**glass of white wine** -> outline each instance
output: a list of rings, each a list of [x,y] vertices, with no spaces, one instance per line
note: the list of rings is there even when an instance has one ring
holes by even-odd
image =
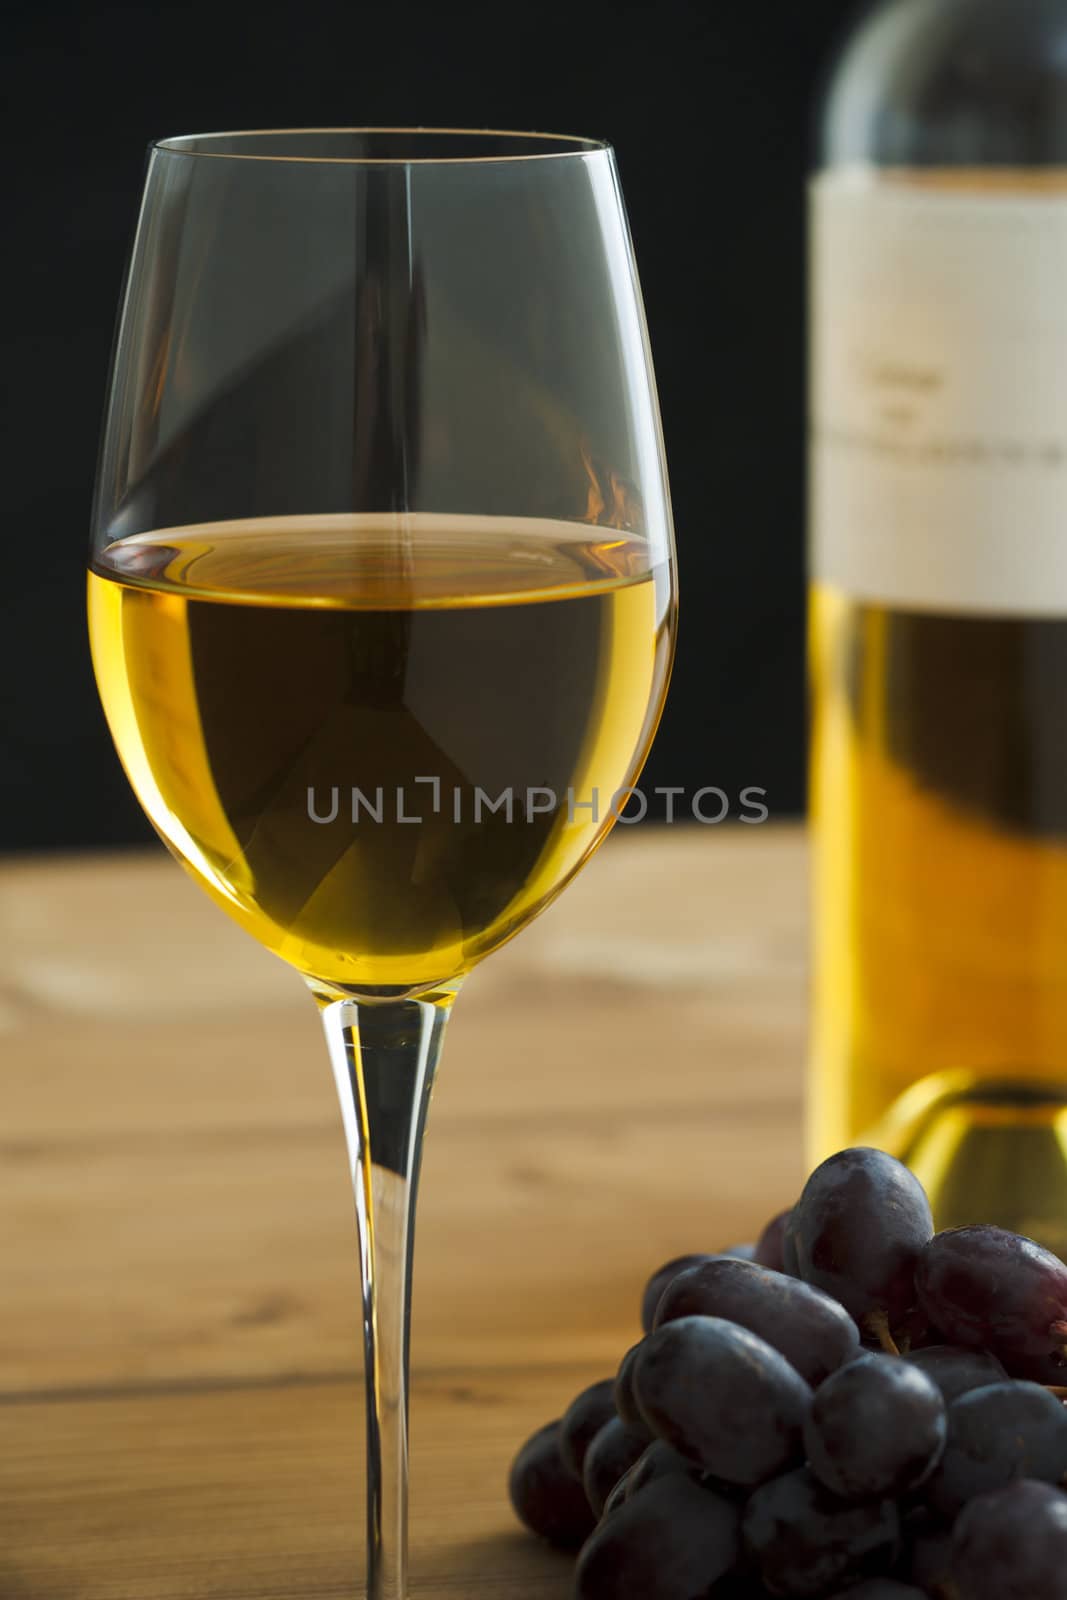
[[[107,719],[130,783],[176,858],[232,918],[302,975],[321,1010],[347,1138],[359,1230],[367,1403],[368,1597],[401,1600],[406,1595],[407,1387],[413,1221],[422,1134],[445,1024],[465,974],[548,905],[590,856],[624,806],[657,725],[671,665],[676,611],[673,540],[658,409],[638,283],[613,153],[604,142],[546,135],[418,129],[314,129],[182,136],[153,144],[118,326],[93,521],[88,601],[93,661]]]

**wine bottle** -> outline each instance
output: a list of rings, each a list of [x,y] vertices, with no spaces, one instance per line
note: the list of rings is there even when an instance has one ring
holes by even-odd
[[[810,651],[815,964],[809,1139],[813,1158],[850,1143],[877,1143],[908,1160],[930,1190],[939,1224],[995,1220],[1065,1249],[1067,1229],[1067,0],[892,0],[869,11],[845,43],[825,92],[811,205]]]

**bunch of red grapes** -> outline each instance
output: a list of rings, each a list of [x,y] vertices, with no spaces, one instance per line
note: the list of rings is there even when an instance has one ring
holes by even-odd
[[[772,1220],[756,1245],[674,1260],[652,1275],[642,1301],[643,1339],[625,1355],[616,1378],[593,1385],[523,1445],[511,1469],[510,1494],[519,1517],[533,1532],[561,1547],[580,1548],[575,1579],[576,1600],[757,1600],[761,1597],[847,1597],[857,1600],[1067,1600],[1067,1282],[1067,1265],[1034,1242],[990,1224],[934,1232],[928,1198],[911,1172],[882,1151],[845,1149],[814,1170],[796,1206]]]

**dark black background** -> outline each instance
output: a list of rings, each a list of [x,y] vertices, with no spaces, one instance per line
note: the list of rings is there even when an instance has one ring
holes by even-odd
[[[409,0],[302,0],[280,5],[140,5],[68,8],[44,2],[5,17],[3,77],[12,119],[4,148],[3,203],[8,280],[3,358],[6,460],[0,641],[0,849],[109,845],[151,837],[117,763],[95,698],[85,636],[83,575],[92,479],[115,308],[150,138],[217,128],[349,124],[525,127],[609,137],[615,143],[644,286],[670,465],[683,596],[679,658],[668,709],[642,786],[763,785],[775,816],[803,807],[804,191],[817,82],[851,0],[693,0],[689,3],[421,5]]]

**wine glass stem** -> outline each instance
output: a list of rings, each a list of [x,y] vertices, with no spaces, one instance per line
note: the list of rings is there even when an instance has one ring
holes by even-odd
[[[343,1118],[356,1207],[361,1265],[367,1420],[367,1600],[407,1600],[408,1401],[411,1285],[415,1211],[423,1132],[438,1058],[454,991],[437,991],[418,999],[377,1003],[318,996]]]

